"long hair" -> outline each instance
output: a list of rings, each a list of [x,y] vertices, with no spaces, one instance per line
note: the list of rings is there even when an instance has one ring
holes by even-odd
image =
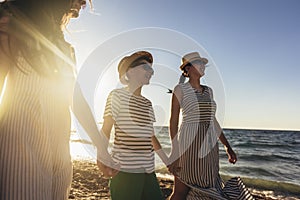
[[[69,44],[64,39],[62,27],[65,27],[69,20],[76,15],[72,6],[74,2],[72,1],[78,1],[85,4],[85,0],[20,0],[10,1],[8,0],[0,3],[0,17],[4,15],[8,15],[10,19],[8,26],[7,32],[1,32],[0,34],[7,34],[9,41],[9,50],[5,52],[13,63],[17,64],[17,56],[22,56],[32,67],[36,71],[40,74],[46,75],[50,75],[59,70],[60,66],[53,61],[61,60],[56,63],[65,63],[72,67],[74,64],[74,60],[72,57],[72,50]],[[1,43],[0,48],[4,49]]]

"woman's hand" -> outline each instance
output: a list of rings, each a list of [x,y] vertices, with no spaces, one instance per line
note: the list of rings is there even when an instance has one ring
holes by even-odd
[[[101,162],[102,161],[97,160],[97,163],[98,167],[102,173],[105,178],[111,178],[118,174],[119,170],[119,166],[114,164],[113,164],[109,166],[106,165]]]
[[[180,170],[181,168],[179,166],[179,159],[175,160],[174,162],[167,166],[170,173],[171,173],[175,176],[177,176],[177,174]]]
[[[233,164],[235,164],[237,160],[237,157],[235,153],[232,149],[233,148],[230,147],[226,148],[226,152],[228,156],[228,161]]]
[[[97,151],[97,163],[98,167],[100,170],[102,175],[106,178],[111,178],[118,174],[120,168],[120,164],[119,164],[115,162],[114,161],[111,156],[107,151],[102,151],[104,152]]]

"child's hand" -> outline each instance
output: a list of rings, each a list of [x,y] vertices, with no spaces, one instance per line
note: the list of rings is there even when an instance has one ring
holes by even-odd
[[[119,166],[117,164],[116,168],[110,167],[114,165],[114,164],[110,166],[108,166],[104,164],[98,160],[97,159],[97,163],[98,167],[102,173],[105,178],[111,178],[118,174],[119,170]]]

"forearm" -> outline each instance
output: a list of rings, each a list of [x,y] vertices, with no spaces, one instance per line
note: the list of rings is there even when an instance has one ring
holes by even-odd
[[[94,145],[98,148],[100,148],[102,145],[100,134],[100,133],[97,126],[93,116],[91,113],[89,106],[85,104],[85,102],[80,103],[80,102],[75,103],[74,101],[73,108],[73,112],[77,119],[80,124],[85,131],[88,135],[92,141]],[[80,105],[75,105],[78,104]]]
[[[215,130],[219,136],[219,139],[221,142],[225,147],[226,148],[230,148],[230,145],[226,138],[222,129],[216,118],[214,120],[215,126]]]
[[[97,149],[97,160],[98,160],[103,163],[107,166],[110,166],[113,161],[112,162],[112,158],[108,151],[109,139],[106,135],[102,128],[100,132],[100,138],[102,142],[102,145],[98,148]]]
[[[76,85],[76,87],[74,91],[74,95],[72,109],[74,114],[82,127],[86,132],[92,141],[96,148],[100,150],[104,148],[105,145],[108,141],[105,136],[105,135],[101,134],[96,123],[95,119],[89,106],[83,95],[79,86],[80,85]]]
[[[169,165],[169,159],[168,157],[162,148],[160,143],[156,137],[157,136],[152,136],[151,141],[152,139],[152,144],[155,151],[160,158],[166,166]]]
[[[223,132],[222,132],[219,138],[222,143],[223,144],[225,149],[228,156],[228,158],[229,162],[235,164],[237,161],[237,157],[235,153],[231,147],[225,136]]]
[[[219,137],[219,139],[223,145],[224,145],[225,149],[229,149],[230,148],[231,150],[231,147],[223,132],[224,131],[222,131]]]

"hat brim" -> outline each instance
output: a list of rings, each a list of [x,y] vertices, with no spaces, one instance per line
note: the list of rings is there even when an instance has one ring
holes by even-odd
[[[128,63],[128,67],[133,63],[138,60],[144,58],[152,62],[149,63],[152,64],[153,62],[153,58],[151,54],[148,52],[142,51],[140,52],[139,52],[135,54],[133,54],[130,58],[129,56]]]
[[[205,58],[198,58],[200,57],[191,59],[190,60],[183,63],[182,64],[180,67],[181,71],[182,70],[186,67],[186,65],[194,61],[198,61],[197,60],[201,61],[206,65],[208,62],[209,61]]]
[[[151,64],[153,63],[153,59],[152,54],[146,51],[138,51],[140,52],[136,52],[129,56],[124,57],[120,62],[118,66],[119,78],[121,82],[121,83],[125,84],[127,82],[124,80],[124,76],[126,73],[131,64],[140,59],[146,58],[145,59],[150,61],[150,65]]]

